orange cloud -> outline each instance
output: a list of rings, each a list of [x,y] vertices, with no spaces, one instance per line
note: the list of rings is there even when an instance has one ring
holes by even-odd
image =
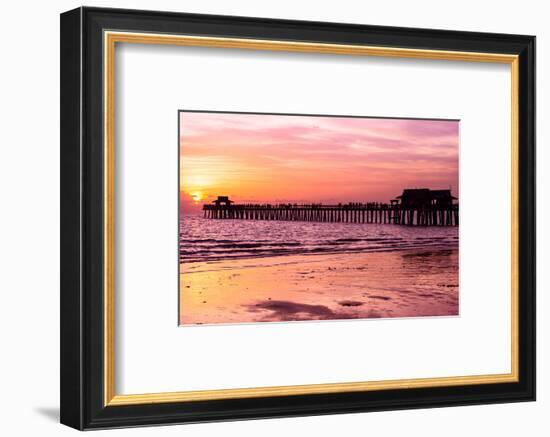
[[[404,187],[452,188],[453,194],[458,197],[458,161],[459,121],[273,115],[185,112],[180,112],[180,190],[185,199],[180,203],[190,210],[197,207],[195,192],[201,192],[204,202],[218,195],[228,195],[238,201],[267,202],[316,202],[387,201],[399,194]]]

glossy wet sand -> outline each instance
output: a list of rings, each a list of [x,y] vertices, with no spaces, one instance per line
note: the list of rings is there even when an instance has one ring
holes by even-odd
[[[458,248],[447,247],[362,253],[345,253],[314,255],[290,255],[214,261],[180,263],[180,325],[226,323],[277,322],[284,321],[321,320],[459,315],[458,284]]]

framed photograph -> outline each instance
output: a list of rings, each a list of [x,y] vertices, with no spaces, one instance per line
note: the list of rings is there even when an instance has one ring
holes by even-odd
[[[528,36],[80,7],[61,16],[61,422],[79,430],[118,427],[526,401],[535,400],[535,37]]]

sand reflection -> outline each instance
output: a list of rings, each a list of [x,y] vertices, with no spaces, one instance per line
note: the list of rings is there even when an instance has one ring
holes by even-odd
[[[192,324],[235,323],[399,317],[436,316],[457,315],[459,311],[458,300],[458,248],[431,248],[427,250],[416,249],[387,252],[278,256],[249,259],[182,263],[180,279],[180,324]]]

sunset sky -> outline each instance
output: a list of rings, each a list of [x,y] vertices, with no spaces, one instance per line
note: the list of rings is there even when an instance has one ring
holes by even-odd
[[[452,189],[453,194],[458,197],[458,167],[459,121],[364,118],[180,112],[180,204],[184,212],[200,211],[203,203],[210,202],[219,195],[226,195],[238,202],[312,202],[337,203],[377,201],[386,202],[400,194],[404,188]]]

